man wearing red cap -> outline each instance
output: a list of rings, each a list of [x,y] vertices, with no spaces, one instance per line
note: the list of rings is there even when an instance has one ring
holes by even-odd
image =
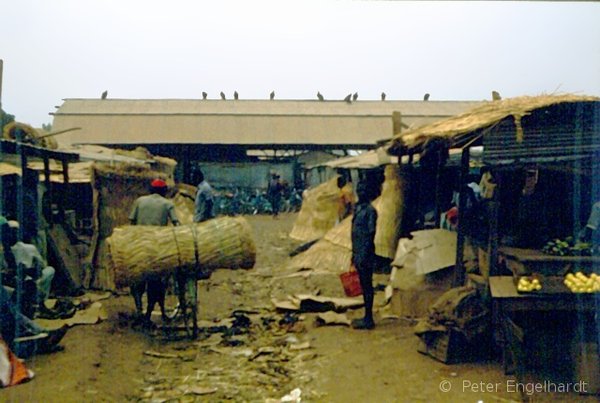
[[[154,179],[151,183],[151,194],[139,197],[134,203],[129,219],[132,225],[154,225],[167,226],[170,220],[174,225],[178,225],[179,221],[176,215],[174,203],[165,198],[167,190],[167,185],[165,181],[161,179]]]
[[[165,198],[167,190],[167,185],[165,181],[161,179],[154,179],[151,183],[151,194],[142,196],[135,200],[129,219],[132,225],[143,225],[164,226],[168,225],[169,221],[176,226],[180,224],[176,214],[173,202]],[[147,285],[148,291],[148,306],[144,320],[146,324],[150,324],[150,316],[156,302],[159,303],[164,318],[166,317],[164,310],[165,289],[162,278],[150,278],[145,281],[133,284],[130,287],[135,302],[137,314],[142,317],[142,297]]]

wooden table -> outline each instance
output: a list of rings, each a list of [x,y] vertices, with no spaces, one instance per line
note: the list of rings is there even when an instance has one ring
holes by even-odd
[[[600,256],[561,256],[551,255],[544,253],[540,250],[506,247],[498,247],[498,256],[504,261],[514,274],[519,275],[527,275],[533,273],[537,273],[558,275],[562,275],[571,270],[577,270],[582,269],[586,271],[598,271],[600,267]]]
[[[523,381],[525,369],[524,341],[527,335],[525,330],[514,321],[514,314],[520,312],[555,312],[566,311],[594,313],[600,304],[600,295],[592,294],[574,294],[570,293],[560,294],[519,294],[511,276],[491,276],[489,280],[490,290],[492,299],[493,323],[500,331],[502,352],[504,369],[506,374],[514,373],[518,381]]]

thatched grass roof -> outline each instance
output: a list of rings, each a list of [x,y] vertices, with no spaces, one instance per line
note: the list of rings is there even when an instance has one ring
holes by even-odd
[[[19,122],[13,121],[4,126],[2,137],[9,140],[16,140],[17,134],[17,130],[21,129],[23,137],[22,142],[50,149],[56,149],[57,145],[56,140],[52,137],[43,137],[48,134],[43,129],[37,129],[27,124]]]
[[[571,94],[557,95],[524,96],[495,101],[490,101],[459,115],[414,129],[403,132],[394,138],[389,145],[394,149],[405,148],[410,149],[419,147],[432,138],[440,138],[447,139],[450,145],[464,139],[465,136],[481,129],[494,125],[509,116],[513,116],[517,122],[532,111],[538,109],[561,103],[568,103],[592,101],[600,101],[599,97]]]

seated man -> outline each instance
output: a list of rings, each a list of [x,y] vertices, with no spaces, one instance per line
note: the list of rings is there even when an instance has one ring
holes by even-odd
[[[8,345],[11,349],[15,351],[21,356],[26,356],[36,352],[51,352],[58,349],[58,344],[68,330],[68,326],[66,325],[60,328],[50,331],[43,329],[30,319],[19,312],[15,307],[9,293],[5,287],[0,286],[0,336]],[[15,345],[20,342],[25,348]]]
[[[18,232],[19,224],[15,221],[10,221],[2,227],[2,239],[4,250],[5,262],[8,270],[12,270],[13,273],[7,272],[6,274],[13,274],[13,278],[17,267],[23,268],[24,274],[22,286],[22,300],[18,301],[21,305],[21,312],[28,317],[33,319],[37,310],[40,316],[51,317],[55,316],[53,311],[48,309],[44,303],[49,295],[52,282],[55,273],[55,269],[47,264],[45,260],[34,245],[18,241]],[[9,282],[7,281],[2,281],[9,295],[12,295],[14,289],[5,285]],[[16,288],[16,279],[10,284]]]

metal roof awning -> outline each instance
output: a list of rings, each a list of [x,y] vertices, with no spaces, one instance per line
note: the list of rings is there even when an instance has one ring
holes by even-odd
[[[102,144],[106,145],[155,144],[200,144],[211,147],[221,145],[268,149],[305,149],[316,148],[369,149],[374,148],[377,141],[388,139],[394,134],[392,115],[399,110],[402,115],[402,123],[409,126],[420,125],[455,115],[482,103],[478,101],[358,101],[354,102],[305,100],[175,100],[164,99],[146,100],[123,99],[67,99],[54,114],[53,127],[56,131],[80,126],[79,131],[62,134],[56,138],[60,144]]]
[[[384,149],[380,148],[375,150],[371,150],[355,156],[350,156],[334,159],[321,163],[309,166],[306,168],[310,169],[318,167],[328,167],[334,169],[341,168],[350,169],[370,169],[389,164],[398,164],[398,157],[388,155]]]

